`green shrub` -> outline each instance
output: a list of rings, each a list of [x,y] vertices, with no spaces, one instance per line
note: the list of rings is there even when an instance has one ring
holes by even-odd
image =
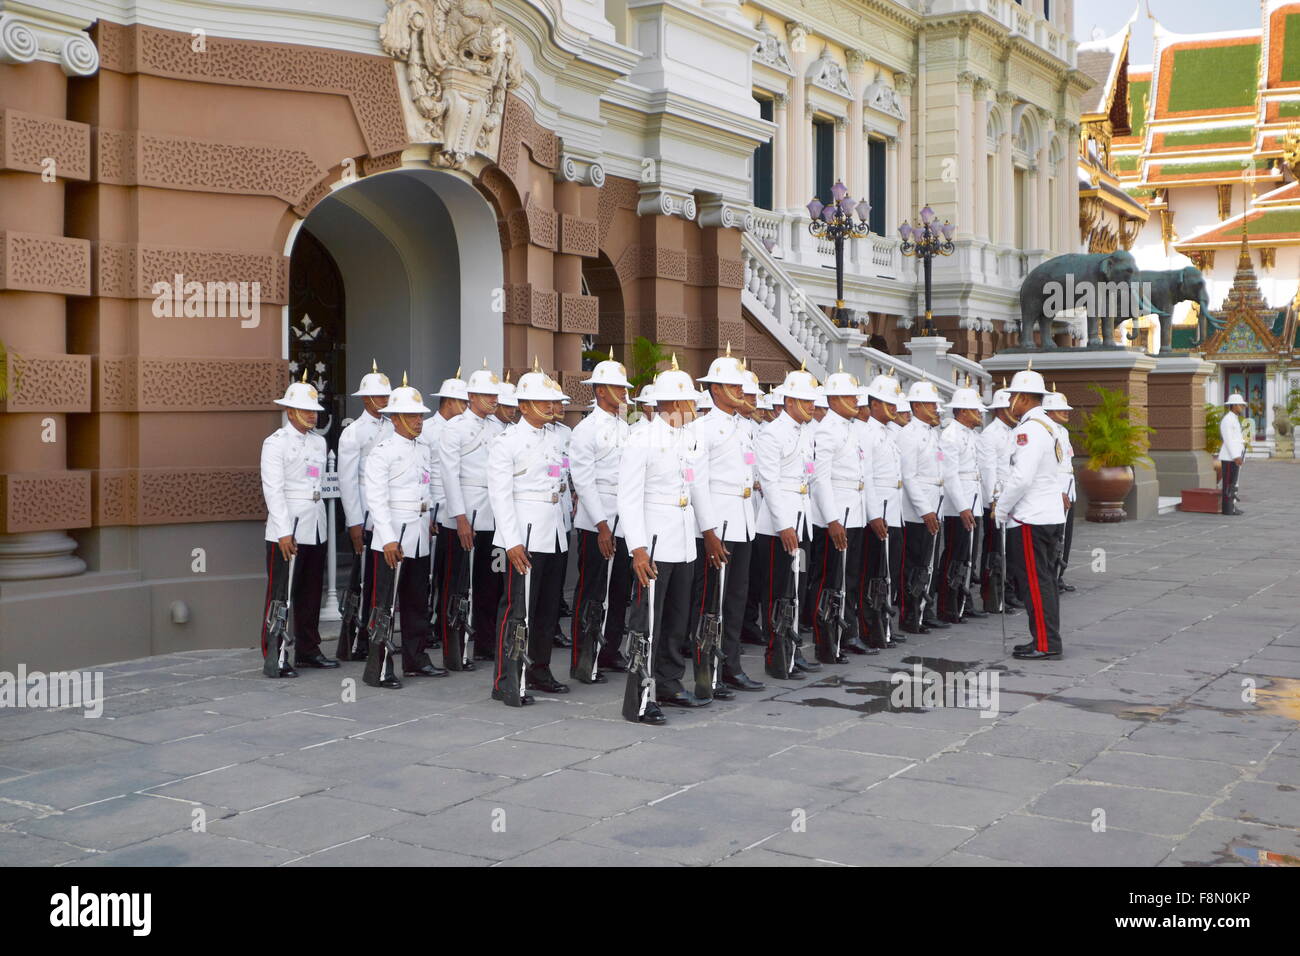
[[[1147,455],[1154,429],[1143,422],[1134,420],[1129,407],[1129,397],[1125,392],[1092,385],[1090,389],[1098,396],[1099,402],[1094,411],[1081,413],[1082,427],[1072,430],[1078,445],[1088,457],[1087,467],[1093,471],[1108,467],[1124,467],[1138,465],[1148,468],[1152,467]]]
[[[1220,432],[1220,426],[1225,410],[1224,406],[1211,404],[1206,404],[1205,409],[1206,416],[1205,427],[1205,450],[1213,455],[1217,455],[1222,445],[1222,438]]]

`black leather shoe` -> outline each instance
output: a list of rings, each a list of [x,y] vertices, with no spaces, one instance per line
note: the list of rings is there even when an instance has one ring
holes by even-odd
[[[1240,516],[1245,514],[1244,510],[1238,509],[1234,509],[1233,511],[1229,512],[1229,516]]]
[[[667,722],[666,716],[654,701],[648,701],[646,707],[645,712],[636,719],[640,722],[655,725],[661,725]]]
[[[473,661],[495,661],[495,654],[481,652],[476,650],[473,655]]]
[[[597,669],[596,673],[594,678],[587,675],[579,675],[571,670],[570,675],[572,679],[587,685],[608,683],[608,679]]]
[[[1005,604],[1009,611],[1024,608],[1024,604],[1014,597],[1008,595],[1005,599]]]
[[[362,680],[369,686],[385,689],[400,689],[402,685],[401,681],[394,675],[390,677],[379,681]]]
[[[961,623],[961,618],[955,616],[945,615],[940,620],[948,625],[955,625]]]
[[[1032,640],[1029,642],[1013,646],[1013,652],[1025,652],[1033,650],[1036,646]]]
[[[723,675],[720,681],[728,687],[743,691],[760,691],[766,688],[763,683],[753,680],[743,673],[739,673],[734,675]]]
[[[553,694],[565,694],[570,692],[570,686],[559,682],[550,674],[533,676],[529,674],[526,678],[526,686],[530,689],[538,690]]]
[[[735,692],[720,681],[717,687],[712,689],[711,698],[715,700],[733,700],[736,696]]]
[[[968,607],[965,613],[966,617],[978,619],[986,618],[990,615],[984,611],[975,609],[974,607]]]
[[[1064,580],[1060,580],[1057,585],[1060,592],[1072,592],[1076,591],[1075,586],[1068,584]]]
[[[442,643],[441,639],[435,639],[430,641],[428,645],[429,649],[439,649],[442,647]]]
[[[675,693],[657,696],[657,702],[662,705],[667,705],[688,708],[696,708],[705,706],[710,703],[710,699],[700,698],[689,692],[684,690]]]
[[[448,675],[449,671],[446,669],[438,667],[431,662],[413,670],[408,670],[404,669],[403,676],[408,677],[443,677]]]
[[[498,701],[505,701],[504,693],[498,689],[493,689],[491,693],[492,699]],[[522,704],[526,706],[536,703],[532,695],[525,693],[522,699]]]
[[[360,662],[364,663],[368,656],[369,646],[368,641],[361,641],[351,653],[351,660],[355,662]]]
[[[946,629],[950,627],[950,624],[937,618],[923,618],[923,626],[933,629]]]
[[[1023,651],[1019,649],[1013,651],[1013,657],[1018,659],[1033,660],[1056,660],[1062,657],[1061,652],[1047,652],[1039,651],[1031,648]]]
[[[322,653],[318,652],[311,655],[295,655],[294,667],[299,668],[319,668],[326,669],[339,667],[340,663],[336,660],[325,657]]]
[[[822,667],[821,663],[806,660],[799,649],[796,649],[794,655],[794,664],[796,668],[801,668],[810,673],[821,671]]]
[[[290,665],[286,664],[279,669],[279,678],[296,678],[299,676],[296,670]]]
[[[911,634],[929,634],[931,629],[923,624],[904,621],[901,626],[901,630]],[[905,642],[906,638],[896,634],[894,638],[895,642]]]
[[[557,629],[553,637],[553,645],[557,647],[566,648],[572,647],[572,640],[565,634],[562,629]]]
[[[908,642],[908,638],[896,630],[891,633],[891,642],[886,646],[889,647],[899,644],[904,644]],[[928,630],[923,630],[919,633],[928,633]]]

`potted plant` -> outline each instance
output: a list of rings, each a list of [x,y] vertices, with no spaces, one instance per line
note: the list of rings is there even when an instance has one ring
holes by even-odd
[[[1098,397],[1098,404],[1092,411],[1081,413],[1081,427],[1073,431],[1075,441],[1088,459],[1084,467],[1079,470],[1078,479],[1089,497],[1086,520],[1096,522],[1118,522],[1126,518],[1122,503],[1135,483],[1133,466],[1152,467],[1147,456],[1153,429],[1143,421],[1137,421],[1131,413],[1128,396],[1125,392],[1094,385],[1089,387]]]
[[[1220,429],[1225,407],[1220,405],[1209,404],[1205,406],[1206,419],[1205,426],[1205,449],[1212,457],[1212,466],[1215,473],[1217,485],[1221,479],[1222,466],[1218,456],[1222,443],[1222,438]]]

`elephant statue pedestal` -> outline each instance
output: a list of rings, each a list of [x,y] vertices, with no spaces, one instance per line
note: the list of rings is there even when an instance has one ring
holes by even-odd
[[[1215,365],[1194,354],[1160,354],[1148,378],[1148,404],[1150,420],[1157,428],[1152,437],[1150,456],[1157,466],[1160,497],[1181,497],[1183,489],[1213,487],[1215,483],[1214,460],[1206,450],[1204,384],[1207,378],[1215,374]]]

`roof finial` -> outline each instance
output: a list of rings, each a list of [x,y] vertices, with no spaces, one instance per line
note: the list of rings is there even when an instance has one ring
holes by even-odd
[[[372,358],[372,373],[376,373],[378,372],[376,359]]]

